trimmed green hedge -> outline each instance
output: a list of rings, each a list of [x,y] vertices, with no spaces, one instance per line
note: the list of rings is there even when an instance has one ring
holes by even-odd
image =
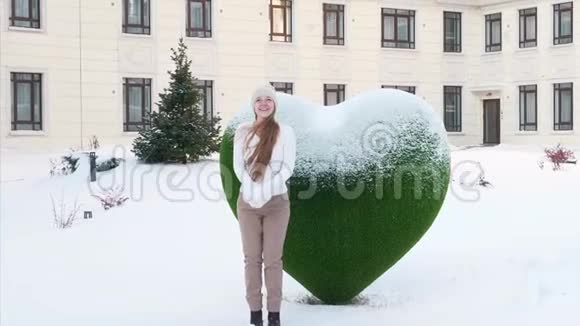
[[[317,176],[317,190],[311,198],[304,199],[298,194],[312,187],[308,180],[312,175],[293,175],[288,182],[291,205],[291,217],[284,250],[284,270],[323,302],[330,304],[340,304],[348,302],[384,273],[405,255],[420,239],[433,223],[444,201],[449,181],[449,154],[446,147],[441,155],[440,140],[437,135],[424,132],[428,129],[415,126],[395,135],[403,146],[385,156],[384,162],[377,161],[360,171],[354,171],[343,178],[332,171]],[[222,184],[231,208],[237,218],[236,206],[240,185],[233,171],[233,134],[235,129],[231,125],[224,133],[220,156]],[[339,188],[353,189],[359,179],[364,183],[364,191],[353,199],[345,199]],[[298,151],[296,165],[300,164],[300,155]],[[301,138],[297,134],[298,150]],[[379,178],[379,188],[375,187]],[[345,187],[330,186],[340,184]],[[381,187],[383,196],[379,196]]]

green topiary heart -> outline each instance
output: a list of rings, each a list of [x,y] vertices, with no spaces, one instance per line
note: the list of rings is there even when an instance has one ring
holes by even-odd
[[[361,292],[405,255],[419,240],[432,224],[445,198],[449,181],[449,153],[444,126],[427,103],[418,97],[398,90],[381,89],[363,93],[336,106],[320,107],[309,103],[298,97],[278,93],[279,106],[276,119],[293,127],[297,138],[297,154],[295,172],[287,183],[291,202],[291,216],[284,251],[284,270],[320,299],[329,304],[345,303]],[[254,120],[253,111],[248,105],[226,127],[220,152],[220,171],[223,187],[229,204],[235,215],[240,184],[233,172],[233,137],[235,130],[240,123]]]

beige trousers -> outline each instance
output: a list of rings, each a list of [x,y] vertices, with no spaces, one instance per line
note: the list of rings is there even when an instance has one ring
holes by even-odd
[[[237,214],[240,227],[245,267],[246,298],[251,311],[262,310],[262,262],[264,266],[264,271],[267,294],[267,310],[273,312],[279,312],[281,307],[282,295],[283,263],[283,250],[290,214],[290,204],[287,191],[286,193],[274,196],[263,206],[259,208],[254,208],[244,201],[241,192],[238,197],[237,206]]]

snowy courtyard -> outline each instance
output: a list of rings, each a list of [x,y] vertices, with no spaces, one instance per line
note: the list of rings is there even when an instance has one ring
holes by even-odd
[[[63,176],[49,176],[49,159],[63,154],[1,148],[0,285],[0,325],[5,326],[38,325],[106,325],[227,326],[248,324],[247,306],[244,297],[243,259],[238,224],[225,199],[220,180],[218,157],[187,165],[140,165],[127,149],[117,148],[114,156],[126,158],[116,169],[98,173],[97,182],[88,183],[88,158],[83,157],[75,173]],[[580,165],[566,164],[556,172],[547,160],[542,166],[543,146],[500,145],[492,147],[452,148],[452,177],[444,204],[434,224],[412,250],[370,286],[350,305],[333,306],[320,304],[297,282],[285,273],[281,320],[286,326],[399,325],[580,325]],[[113,186],[122,186],[127,201],[106,211],[93,195]],[[56,211],[71,210],[76,199],[79,208],[78,216],[69,228],[55,226],[52,197]],[[489,185],[483,186],[476,181],[482,171]],[[112,156],[112,147],[104,147],[99,153]],[[83,211],[92,211],[92,218],[84,218]]]

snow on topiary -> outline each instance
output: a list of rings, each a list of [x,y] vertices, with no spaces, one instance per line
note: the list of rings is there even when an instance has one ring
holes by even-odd
[[[359,94],[338,105],[325,107],[311,103],[301,97],[278,93],[277,121],[290,125],[295,131],[297,143],[296,163],[293,175],[287,183],[291,202],[291,215],[284,250],[284,270],[322,301],[331,304],[348,302],[400,260],[420,239],[433,223],[443,203],[449,183],[450,159],[446,134],[442,121],[429,104],[415,95],[392,89],[378,89]],[[241,111],[230,121],[225,131],[220,153],[221,178],[228,202],[235,216],[240,184],[233,171],[233,136],[238,125],[254,119],[253,109],[246,104]]]

